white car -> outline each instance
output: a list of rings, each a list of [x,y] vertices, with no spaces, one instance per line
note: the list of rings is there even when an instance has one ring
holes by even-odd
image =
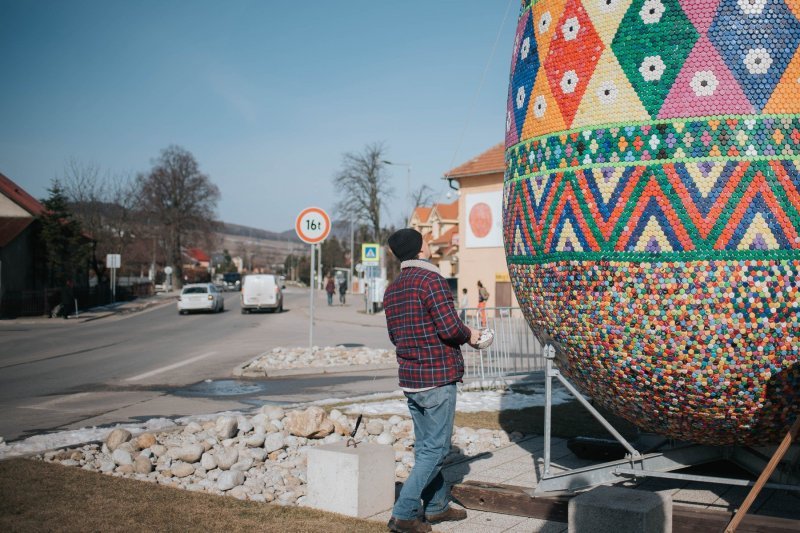
[[[184,286],[178,299],[177,306],[180,314],[185,314],[191,311],[201,311],[222,312],[224,309],[224,299],[222,295],[212,283],[203,283],[201,284],[192,284]]]

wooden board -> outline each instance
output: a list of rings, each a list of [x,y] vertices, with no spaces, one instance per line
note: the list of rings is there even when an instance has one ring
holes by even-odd
[[[459,503],[468,509],[536,518],[568,523],[568,497],[547,498],[530,496],[528,488],[516,486],[468,481],[452,486],[452,496]],[[673,533],[706,533],[712,531],[723,531],[733,515],[729,512],[673,505]],[[800,521],[757,515],[747,515],[736,531],[743,533],[797,533],[800,529]]]

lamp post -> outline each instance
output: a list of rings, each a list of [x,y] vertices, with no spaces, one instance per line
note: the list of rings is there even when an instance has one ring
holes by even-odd
[[[382,163],[393,166],[399,166],[406,167],[407,171],[407,201],[411,201],[410,177],[411,171],[411,164],[409,163],[394,162],[386,160],[382,160]],[[408,218],[404,223],[407,224],[408,222]],[[415,206],[412,206],[412,211]],[[410,217],[410,213],[408,216]]]

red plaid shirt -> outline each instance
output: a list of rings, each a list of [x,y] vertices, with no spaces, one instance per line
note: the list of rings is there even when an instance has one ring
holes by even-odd
[[[411,260],[402,262],[400,274],[385,291],[383,304],[390,338],[395,347],[399,366],[399,383],[401,387],[410,389],[441,386],[461,380],[464,372],[464,364],[460,346],[470,340],[470,329],[461,321],[454,308],[452,294],[445,280],[434,265],[420,260]]]

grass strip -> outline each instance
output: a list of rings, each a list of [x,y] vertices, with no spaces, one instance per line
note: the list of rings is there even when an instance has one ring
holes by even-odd
[[[161,532],[210,531],[243,532],[261,531],[274,532],[385,532],[386,524],[356,519],[310,509],[266,504],[160,486],[152,483],[93,473],[76,468],[24,459],[15,459],[0,462],[0,532],[50,531],[157,531]]]

